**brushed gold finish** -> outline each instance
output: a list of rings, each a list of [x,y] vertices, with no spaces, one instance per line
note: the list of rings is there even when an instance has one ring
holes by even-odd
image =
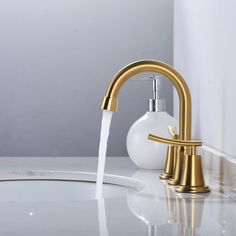
[[[102,103],[101,108],[107,110],[114,112],[118,111],[117,110],[118,105],[118,101],[117,97],[106,97],[106,95],[103,99]]]
[[[176,160],[177,149],[176,145],[171,145],[173,146],[169,146],[167,150],[167,154],[165,166],[163,173],[160,174],[160,179],[167,180],[171,178],[172,178],[174,171]],[[176,128],[171,126],[169,126],[168,129],[172,137],[172,139],[177,139],[180,137],[174,132],[176,132]]]
[[[205,193],[210,191],[210,188],[207,186],[205,186],[205,182],[204,180],[202,167],[201,156],[196,154],[196,147],[201,146],[202,146],[202,142],[200,141],[193,141],[177,140],[173,140],[149,134],[148,138],[151,140],[168,144],[180,146],[184,146],[185,148],[186,153],[183,157],[179,156],[176,160],[183,161],[183,172],[181,177],[181,181],[179,181],[180,179],[180,169],[182,165],[178,163],[179,166],[175,169],[174,177],[169,182],[170,185],[180,185],[176,187],[176,191],[178,192],[195,193]],[[179,155],[181,155],[181,151],[179,149]]]
[[[168,182],[169,185],[177,186],[180,182],[182,173],[182,167],[184,151],[183,147],[179,146],[178,146],[177,150],[176,161],[172,178],[169,179]]]
[[[172,138],[176,138],[175,137],[177,138],[178,134],[177,136],[176,126],[172,125],[169,125],[168,128],[170,135],[171,133]]]
[[[181,161],[180,157],[179,159],[177,159],[178,157],[178,146],[175,145],[174,148],[174,161],[173,172],[172,177],[168,180],[170,185],[171,185],[173,181],[172,179],[174,178],[176,172],[177,174],[178,170],[177,169],[179,165],[179,161]],[[173,139],[179,139],[179,135],[175,133],[177,132],[177,130],[175,126],[170,126],[168,127],[170,134],[171,132],[172,138]],[[178,166],[177,164],[178,161]]]
[[[178,150],[178,146],[174,146],[174,158],[173,169],[173,173],[172,177],[174,175],[176,163],[177,163],[177,156]]]
[[[186,146],[202,146],[202,142],[200,141],[190,141],[182,140],[178,139],[180,140],[169,139],[158,136],[151,134],[149,134],[148,139],[152,140],[153,141],[159,142],[171,145]]]
[[[172,82],[176,89],[179,97],[179,140],[172,140],[152,135],[148,137],[154,141],[158,141],[173,145],[178,145],[177,157],[173,179],[173,185],[180,184],[176,191],[193,193],[201,192],[208,192],[209,188],[205,186],[201,166],[201,160],[200,155],[197,159],[196,151],[196,147],[202,144],[200,141],[191,141],[191,97],[189,89],[185,81],[179,73],[172,67],[162,62],[151,60],[145,60],[143,61],[138,61],[128,65],[119,71],[113,78],[108,88],[105,96],[102,102],[101,108],[107,110],[114,112],[117,111],[118,103],[118,95],[121,88],[128,79],[137,74],[143,72],[150,72],[159,73],[163,75]],[[183,176],[182,173],[182,160],[184,157]],[[195,163],[199,167],[195,169]]]
[[[199,155],[193,154],[189,154],[191,155],[184,155],[183,162],[183,171],[181,180],[180,185],[176,187],[176,191],[178,192],[193,193],[203,193],[210,192],[210,188],[207,186],[205,186],[205,182],[204,180],[202,167],[201,156]]]
[[[179,125],[179,131],[180,139],[187,140],[191,140],[191,97],[189,89],[185,81],[179,73],[175,69],[168,65],[164,63],[158,61],[148,60],[138,61],[128,65],[119,71],[113,78],[108,88],[105,96],[102,102],[101,108],[107,110],[113,111],[113,112],[117,111],[117,105],[118,107],[117,98],[120,90],[124,83],[133,76],[139,73],[144,72],[154,72],[159,73],[165,76],[172,82],[176,89],[178,93],[180,101],[180,107],[179,118],[180,116]]]
[[[167,155],[166,159],[165,168],[163,173],[161,173],[160,178],[161,179],[166,180],[172,177],[173,174],[174,162],[175,147],[173,146],[169,146],[167,150]]]

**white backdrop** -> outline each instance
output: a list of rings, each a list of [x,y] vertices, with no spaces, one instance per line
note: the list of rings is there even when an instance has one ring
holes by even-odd
[[[224,1],[218,0],[194,0],[192,1],[184,0],[175,1],[174,38],[174,65],[183,75],[189,84],[192,93],[193,107],[193,125],[194,137],[198,139],[202,139],[206,144],[236,158],[236,151],[235,138],[236,128],[235,124],[236,116],[236,77],[235,73],[236,63],[235,57],[236,53],[236,26],[235,28],[236,16],[235,12],[236,6],[236,2],[233,0]],[[178,103],[175,103],[175,113],[177,114]]]

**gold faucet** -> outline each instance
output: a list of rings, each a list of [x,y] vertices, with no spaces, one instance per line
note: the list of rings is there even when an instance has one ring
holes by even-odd
[[[163,173],[161,173],[160,178],[161,179],[165,180],[169,180],[173,178],[175,170],[175,166],[177,158],[177,152],[179,147],[178,146],[170,145],[167,150],[167,154],[165,166]],[[168,128],[170,135],[171,133],[172,139],[179,139],[179,135],[177,134],[176,133],[176,127],[174,126],[169,125]]]
[[[176,192],[201,193],[210,192],[209,186],[205,186],[201,161],[201,156],[196,154],[196,147],[203,145],[200,141],[191,141],[191,97],[189,89],[185,81],[179,73],[175,69],[168,65],[159,61],[149,60],[135,62],[126,66],[115,75],[108,88],[105,96],[102,102],[101,108],[108,111],[116,112],[118,104],[118,93],[125,82],[133,76],[142,72],[151,72],[160,73],[170,80],[175,87],[178,93],[180,102],[179,115],[179,139],[174,140],[161,137],[151,134],[147,137],[151,140],[173,145],[178,147],[176,160],[174,173],[172,179],[169,180],[169,184],[176,185]]]

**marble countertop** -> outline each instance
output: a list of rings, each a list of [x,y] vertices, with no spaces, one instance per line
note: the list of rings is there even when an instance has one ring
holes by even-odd
[[[59,236],[98,235],[106,236],[111,235],[123,236],[134,235],[182,235],[235,235],[236,229],[236,187],[234,187],[235,179],[235,164],[220,157],[216,157],[205,153],[205,165],[207,172],[205,180],[212,190],[210,194],[177,194],[174,189],[164,182],[159,179],[160,171],[153,171],[141,170],[132,164],[129,158],[125,157],[108,157],[106,165],[105,173],[121,175],[132,177],[145,183],[145,187],[139,191],[131,191],[125,195],[108,197],[100,200],[66,201],[48,202],[41,201],[37,203],[28,201],[16,202],[11,200],[5,201],[0,201],[0,235],[55,235]],[[0,175],[7,171],[13,172],[22,171],[55,171],[74,172],[79,171],[92,172],[96,172],[97,164],[97,158],[91,157],[36,157],[32,158],[26,157],[0,157]]]

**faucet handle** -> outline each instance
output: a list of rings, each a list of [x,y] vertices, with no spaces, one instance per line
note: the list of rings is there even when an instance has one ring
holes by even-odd
[[[174,171],[175,171],[175,167],[177,159],[177,148],[179,147],[172,145],[170,145],[167,150],[167,155],[166,159],[165,168],[163,172],[161,173],[160,178],[160,179],[167,180],[173,177]],[[171,133],[172,139],[176,139],[175,140],[179,138],[179,136],[180,135],[176,134],[176,127],[174,126],[169,125],[168,128],[170,135]]]
[[[163,143],[171,145],[182,146],[189,146],[193,147],[202,146],[202,142],[200,141],[183,140],[177,139],[179,140],[165,138],[163,137],[158,136],[151,134],[149,134],[148,139],[154,141]]]
[[[177,129],[175,125],[169,125],[168,128],[170,135],[171,133],[172,139],[178,140],[176,139],[179,139],[179,135],[177,133]]]
[[[179,161],[176,165],[175,173],[173,178],[169,180],[169,184],[174,185],[179,185],[176,187],[176,191],[182,193],[186,192],[189,193],[205,193],[210,192],[210,188],[205,185],[201,161],[201,155],[197,155],[196,150],[197,146],[202,146],[202,141],[180,140],[174,140],[161,137],[153,135],[154,134],[149,134],[148,139],[155,141],[173,145],[186,147],[189,149],[183,153],[185,157],[183,165],[183,171],[181,179],[180,175],[182,168],[181,156],[179,156],[178,161]]]
[[[195,155],[196,153],[196,148],[200,146],[202,146],[202,141],[184,140],[177,139],[179,140],[174,139],[170,139],[158,136],[151,134],[149,134],[148,139],[154,141],[163,143],[171,145],[180,146],[188,147],[188,154],[191,155]]]

